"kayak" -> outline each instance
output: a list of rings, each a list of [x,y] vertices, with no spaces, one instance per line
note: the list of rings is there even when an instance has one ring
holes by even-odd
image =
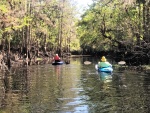
[[[61,65],[65,63],[62,61],[58,61],[60,62],[52,62],[52,65]]]
[[[99,72],[103,72],[110,73],[114,70],[113,69],[112,67],[108,67],[98,68],[98,65],[95,65],[95,69],[99,71]]]
[[[99,68],[97,63],[95,66],[95,69],[99,71],[99,72],[103,72],[110,73],[114,70],[113,69],[112,67],[107,67]]]

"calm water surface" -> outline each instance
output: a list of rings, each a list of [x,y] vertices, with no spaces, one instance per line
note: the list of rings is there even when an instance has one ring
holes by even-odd
[[[53,66],[49,64],[34,66],[30,66],[22,68],[12,69],[11,74],[7,72],[0,72],[0,113],[150,113],[150,76],[141,72],[136,71],[122,70],[122,71],[115,67],[113,74],[99,73],[95,70],[95,65],[97,61],[91,58],[71,58],[71,64],[66,65],[66,64],[58,66]],[[92,64],[86,66],[83,62],[87,60],[91,60]]]

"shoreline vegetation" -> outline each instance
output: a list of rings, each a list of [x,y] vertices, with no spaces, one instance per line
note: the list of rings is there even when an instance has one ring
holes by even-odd
[[[58,53],[62,57],[66,64],[70,63],[69,59],[70,55],[70,52],[76,56],[71,55],[71,57],[79,57],[90,55],[94,56],[109,55],[116,62],[125,61],[126,65],[136,67],[136,69],[144,65],[148,65],[145,68],[149,67],[150,63],[150,23],[149,15],[150,13],[149,7],[150,1],[141,2],[141,1],[134,2],[122,1],[118,0],[112,1],[108,3],[104,0],[103,1],[95,0],[93,2],[89,7],[81,16],[81,18],[74,16],[79,13],[76,9],[76,4],[69,0],[64,0],[60,1],[50,0],[43,1],[29,0],[22,1],[16,0],[5,0],[0,2],[0,64],[1,68],[8,68],[8,71],[12,66],[36,65],[48,63],[52,63],[52,58],[55,53]],[[85,64],[90,64],[90,62],[85,62]],[[123,62],[121,62],[121,67],[123,67]]]
[[[25,54],[21,56],[22,55],[16,54],[12,54],[14,55],[10,54],[9,56],[6,54],[4,54],[0,53],[0,69],[6,69],[8,70],[12,67],[16,67],[30,65],[34,65],[47,64],[51,64],[53,62],[53,58],[54,54],[49,54],[49,55],[47,54],[45,55],[41,53],[37,56],[35,56],[31,58],[27,57],[27,55]],[[76,55],[66,54],[68,55],[64,55],[60,58],[67,64],[71,63],[70,62],[70,58],[73,57],[71,58],[85,57],[89,57],[92,55]]]
[[[20,58],[16,55],[11,56],[11,57],[9,56],[10,59],[6,59],[6,56],[3,56],[4,55],[0,54],[0,62],[1,60],[0,66],[0,70],[8,70],[9,72],[10,68],[21,67],[33,65],[51,64],[52,64],[53,60],[53,56],[55,55],[50,54],[52,55],[41,56],[41,54],[38,58],[37,56],[31,59],[27,58],[27,56],[25,55],[20,57]],[[137,70],[141,72],[144,72],[149,74],[150,72],[150,65],[146,65],[132,66],[126,65],[126,62],[124,61],[119,61],[118,64],[116,64],[112,67],[121,69],[126,70],[124,69],[129,70]],[[65,63],[66,64],[70,64],[70,58],[88,57],[90,57],[93,55],[74,55],[69,54],[65,55],[61,57],[62,59]],[[89,61],[85,61],[84,63],[85,65],[89,65],[93,63]]]

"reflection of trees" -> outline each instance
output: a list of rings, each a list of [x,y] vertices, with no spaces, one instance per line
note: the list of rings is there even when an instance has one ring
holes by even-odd
[[[147,103],[146,102],[146,98],[149,96],[144,92],[143,85],[143,79],[140,72],[140,74],[133,72],[127,71],[129,72],[119,73],[116,75],[114,75],[113,82],[113,87],[115,88],[115,92],[113,96],[114,96],[113,101],[114,102],[116,103],[114,110],[119,112],[134,113],[147,113],[148,108],[149,104]]]
[[[144,76],[144,80],[143,83],[144,81],[143,85],[144,91],[143,92],[143,96],[145,96],[143,104],[144,103],[145,104],[144,108],[145,106],[145,112],[149,113],[148,112],[150,111],[150,106],[149,108],[150,102],[150,78],[148,74]]]
[[[27,75],[28,73],[27,68],[23,68],[24,69],[14,69],[10,70],[13,71],[15,70],[15,73],[14,74],[6,72],[2,73],[4,74],[4,78],[1,83],[3,84],[0,84],[0,87],[4,89],[3,92],[4,93],[1,93],[3,98],[1,102],[1,107],[4,107],[8,109],[6,110],[11,110],[6,112],[14,112],[15,110],[15,107],[19,106],[19,104],[26,101],[27,103],[28,99],[27,95],[28,91],[28,83],[27,85],[28,80]],[[14,108],[14,109],[10,109],[10,108]]]
[[[75,61],[71,61],[71,64],[69,65],[62,66],[57,69],[56,67],[43,65],[33,66],[26,68],[16,69],[15,73],[13,74],[8,73],[4,73],[6,77],[4,81],[0,79],[0,107],[4,106],[6,110],[7,109],[6,113],[10,113],[8,111],[14,111],[19,109],[21,111],[20,113],[24,110],[31,112],[49,112],[55,110],[65,111],[66,110],[79,110],[83,106],[87,106],[87,112],[98,113],[110,112],[115,113],[113,112],[124,113],[147,113],[148,109],[149,101],[149,85],[148,80],[149,82],[148,76],[138,74],[135,72],[114,72],[111,79],[107,75],[106,77],[96,73],[93,65],[85,65],[80,64],[79,60],[77,58]],[[77,105],[68,105],[71,103],[77,103]],[[5,87],[5,91],[3,93],[2,87]]]
[[[89,70],[84,67],[85,68],[81,75],[81,80],[82,86],[84,90],[83,92],[80,92],[80,95],[85,97],[87,97],[82,99],[85,100],[86,104],[88,104],[90,108],[88,108],[93,110],[91,111],[98,112],[103,112],[105,111],[114,112],[137,113],[148,113],[149,109],[150,102],[148,101],[149,99],[149,79],[146,79],[149,77],[146,77],[144,84],[143,83],[143,75],[140,74],[142,73],[133,72],[129,72],[131,71],[119,73],[114,72],[112,76],[112,81],[108,81],[106,76],[103,76],[99,75],[100,79],[96,76],[93,75],[87,76],[87,71],[84,70]]]
[[[62,101],[57,98],[60,98],[64,96],[63,91],[64,89],[62,88],[63,84],[62,82],[63,70],[61,65],[60,67],[54,66],[51,67],[47,66],[43,66],[45,67],[38,66],[40,67],[30,68],[30,72],[31,71],[33,72],[29,74],[33,75],[32,76],[29,81],[30,83],[30,93],[29,91],[31,106],[30,104],[31,110],[32,111],[37,112],[41,112],[41,113],[45,111],[46,112],[52,111],[62,106]]]

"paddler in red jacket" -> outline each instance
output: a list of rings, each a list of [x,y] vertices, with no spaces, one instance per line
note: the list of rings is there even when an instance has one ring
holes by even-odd
[[[60,62],[61,59],[60,58],[57,53],[53,58],[54,61],[56,62]]]

